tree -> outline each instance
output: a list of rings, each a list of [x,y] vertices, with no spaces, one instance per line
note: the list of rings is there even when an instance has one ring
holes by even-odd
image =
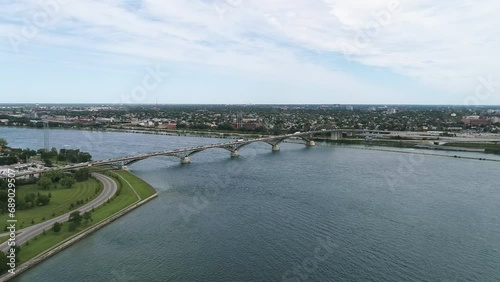
[[[54,147],[53,146],[49,153],[50,155],[50,157],[56,157],[58,154],[57,149]]]
[[[61,223],[57,222],[55,222],[52,228],[52,232],[53,231],[56,233],[60,232],[62,225]]]
[[[87,211],[88,212],[86,212],[83,214],[83,218],[85,222],[86,223],[90,221],[92,221],[92,217],[91,213]]]
[[[8,262],[7,254],[3,252],[0,251],[0,274],[2,274],[8,271],[9,267],[7,264]]]
[[[63,178],[60,181],[61,186],[65,188],[71,188],[76,182],[76,181],[73,177],[67,176]]]
[[[43,158],[44,165],[47,167],[51,167],[53,166],[52,162],[50,158]]]
[[[54,171],[49,171],[44,173],[43,175],[46,177],[50,178],[54,183],[58,182],[62,179],[68,175],[63,172],[58,170],[52,170]]]
[[[81,217],[80,211],[74,211],[69,215],[69,219],[68,221],[75,224],[75,225],[79,225],[80,224],[82,220],[82,215]]]
[[[6,147],[8,144],[9,143],[5,140],[7,139],[1,138],[0,139],[0,146],[2,147]]]
[[[74,178],[75,176],[76,181],[81,182],[87,180],[90,176],[90,170],[87,168],[82,168],[80,169],[75,172]]]
[[[42,189],[47,190],[50,186],[52,184],[52,180],[50,178],[43,176],[37,181],[37,185],[41,187]]]
[[[16,263],[19,262],[19,252],[21,251],[21,247],[19,245],[15,245],[14,250],[15,248],[15,261]]]
[[[41,206],[45,206],[45,205],[49,204],[50,200],[49,196],[45,195],[41,195],[37,197],[37,205]]]

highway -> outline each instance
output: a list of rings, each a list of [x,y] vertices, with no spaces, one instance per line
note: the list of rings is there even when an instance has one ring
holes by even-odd
[[[67,213],[45,221],[20,230],[16,230],[16,244],[20,245],[46,230],[46,232],[52,232],[51,229],[55,222],[64,222],[68,220],[69,216],[74,210]],[[111,178],[97,173],[92,173],[96,178],[103,183],[103,191],[94,199],[86,204],[75,210],[79,210],[81,213],[92,210],[93,207],[97,207],[104,203],[110,198],[114,196],[117,190],[117,186],[115,181]],[[0,245],[0,250],[6,252],[9,248],[7,241]],[[8,235],[8,233],[3,233],[4,236]]]

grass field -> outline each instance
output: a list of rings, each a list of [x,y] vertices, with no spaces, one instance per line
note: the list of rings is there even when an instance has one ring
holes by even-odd
[[[102,190],[100,182],[92,178],[86,181],[75,183],[73,187],[69,189],[62,188],[46,190],[42,190],[35,184],[25,185],[17,187],[16,191],[17,197],[24,197],[25,194],[32,193],[38,194],[36,193],[46,194],[51,193],[51,199],[49,204],[45,206],[39,206],[25,210],[16,210],[16,217],[19,228],[24,228],[33,225],[32,220],[36,224],[53,217],[53,215],[57,216],[66,213],[70,210],[70,204],[80,200],[89,201],[96,196],[95,192],[97,187],[100,191]],[[0,222],[6,222],[7,218],[7,214],[0,215]]]
[[[449,146],[466,148],[485,149],[485,153],[487,153],[500,154],[500,144],[497,143],[499,142],[491,143],[485,143],[473,142],[467,143],[457,142],[455,143],[447,143],[443,145],[445,146]]]
[[[133,190],[121,179],[117,177],[115,180],[119,186],[120,194],[107,203],[94,209],[92,216],[93,221],[86,224],[83,223],[78,230],[72,232],[68,231],[68,224],[64,223],[60,232],[56,233],[50,230],[47,230],[45,235],[41,234],[31,240],[22,246],[19,255],[20,262],[22,263],[53,247],[83,230],[103,220],[138,201],[137,197]],[[141,200],[154,194],[155,190],[148,184],[141,179],[126,171],[117,171],[117,173],[126,179],[133,185],[133,189],[141,196]]]
[[[490,143],[470,142],[471,143],[459,142],[450,142],[443,145],[444,146],[462,147],[467,148],[475,148],[494,149],[500,149],[500,144]]]
[[[113,172],[119,175],[129,182],[136,190],[139,196],[143,199],[148,197],[155,193],[155,192],[154,188],[150,186],[150,185],[140,178],[126,171],[115,171]],[[126,185],[125,182],[124,185]]]

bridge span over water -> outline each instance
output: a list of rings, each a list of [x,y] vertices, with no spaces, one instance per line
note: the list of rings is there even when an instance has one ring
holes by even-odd
[[[285,140],[291,138],[304,140],[306,146],[314,146],[316,142],[312,140],[315,135],[322,134],[328,139],[337,140],[341,139],[343,134],[351,134],[354,132],[367,133],[368,131],[364,130],[342,129],[330,129],[328,130],[322,130],[303,132],[298,132],[294,134],[279,135],[252,139],[238,139],[238,141],[184,148],[132,155],[108,159],[68,165],[60,167],[56,167],[40,169],[36,169],[16,172],[15,175],[17,177],[33,175],[52,170],[73,170],[85,167],[107,165],[127,165],[148,158],[158,156],[171,156],[179,158],[182,164],[186,164],[191,162],[190,156],[202,151],[215,148],[224,149],[230,152],[230,157],[238,157],[241,148],[249,144],[257,142],[263,142],[271,145],[272,151],[280,151],[279,144]],[[382,134],[387,132],[370,131],[369,132],[375,134]],[[6,178],[8,175],[1,175],[0,178]]]

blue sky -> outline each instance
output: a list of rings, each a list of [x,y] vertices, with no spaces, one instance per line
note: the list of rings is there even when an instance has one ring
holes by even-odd
[[[19,1],[5,0],[0,3],[0,92],[1,102],[66,103],[181,103],[292,103],[463,104],[500,104],[500,64],[496,58],[499,49],[500,5],[493,1],[432,1],[374,0],[370,1],[298,0],[291,1],[217,0],[163,1],[157,0],[129,1],[107,0],[57,0]]]

